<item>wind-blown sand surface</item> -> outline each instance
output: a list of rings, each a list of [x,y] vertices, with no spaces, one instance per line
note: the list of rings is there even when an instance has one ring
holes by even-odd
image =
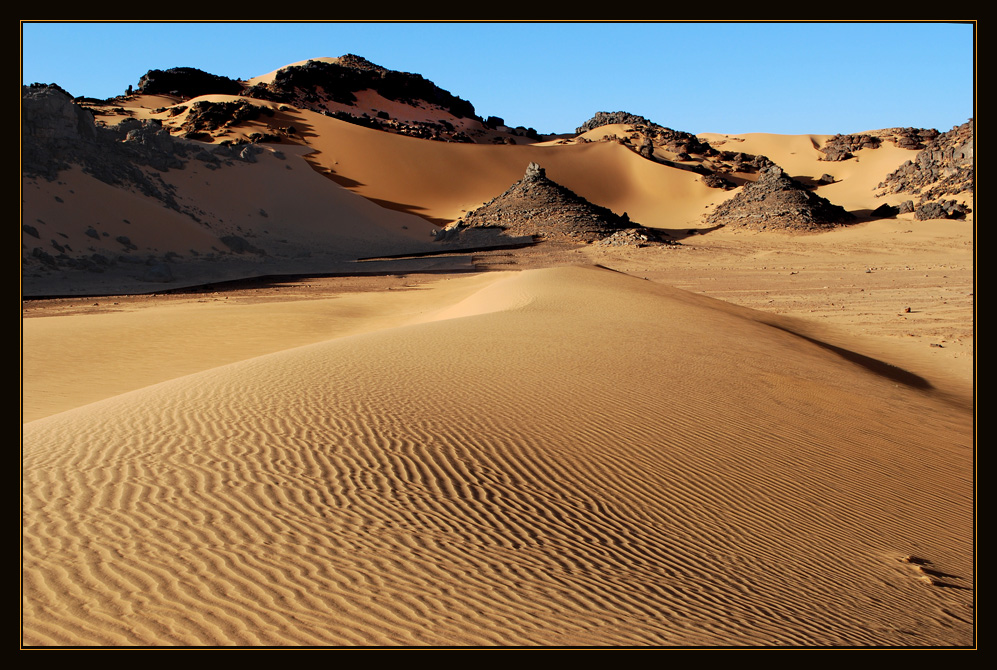
[[[356,334],[336,332],[306,344],[181,376],[24,424],[24,645],[973,645],[973,414],[968,398],[937,387],[920,371],[864,355],[864,343],[819,324],[763,313],[602,268],[560,267],[462,278],[402,295],[427,301],[404,319]]]

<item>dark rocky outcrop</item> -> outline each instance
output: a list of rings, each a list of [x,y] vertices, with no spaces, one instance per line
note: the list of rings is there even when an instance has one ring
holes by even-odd
[[[577,135],[606,125],[625,124],[632,126],[637,133],[636,142],[631,140],[634,150],[650,158],[650,151],[647,146],[657,146],[676,154],[711,156],[717,155],[716,149],[692,134],[664,127],[641,116],[622,111],[615,112],[598,112],[575,130]]]
[[[877,149],[881,143],[881,139],[868,134],[844,135],[839,134],[828,140],[820,150],[826,156],[821,160],[830,161],[843,161],[854,157],[853,152],[862,149]]]
[[[880,147],[883,141],[889,141],[901,148],[913,150],[923,149],[931,141],[939,135],[939,131],[932,129],[921,129],[909,127],[905,128],[897,127],[872,131],[862,134],[836,135],[825,142],[824,146],[819,149],[826,156],[821,160],[832,161],[839,161],[848,160],[854,157],[854,152],[863,149],[875,149]]]
[[[955,200],[944,200],[936,202],[927,202],[916,207],[914,211],[915,219],[921,220],[936,219],[964,219],[971,210],[969,208]]]
[[[176,196],[174,186],[162,178],[161,173],[181,167],[191,158],[207,161],[215,167],[235,161],[253,162],[260,148],[247,144],[239,150],[222,146],[203,146],[173,137],[158,120],[125,119],[115,126],[107,127],[95,124],[92,114],[75,103],[68,93],[56,86],[33,85],[22,89],[22,177],[55,181],[63,170],[78,166],[86,173],[104,183],[129,189],[159,200],[165,206],[199,221],[197,206],[180,204]],[[55,256],[37,247],[25,252],[24,260],[50,268],[71,268],[97,272],[103,271],[99,256],[82,255],[63,243],[53,243],[51,247],[59,253]],[[139,247],[126,235],[114,239],[127,250],[134,251]],[[83,234],[98,241],[99,233],[91,226]],[[22,228],[27,235],[38,236],[36,228],[28,226]],[[156,276],[168,276],[157,269]]]
[[[436,234],[438,240],[447,240],[459,234],[461,230],[473,227],[503,228],[509,235],[590,242],[601,239],[617,231],[635,227],[626,214],[618,215],[608,209],[589,202],[572,191],[546,177],[545,170],[536,163],[530,163],[522,180],[515,183],[508,190]]]
[[[220,102],[201,100],[192,104],[186,118],[181,126],[182,133],[188,138],[195,139],[202,137],[204,133],[210,133],[239,124],[243,122],[257,119],[261,116],[274,116],[273,110],[267,106],[255,105],[243,100]]]
[[[322,96],[339,103],[352,104],[356,102],[356,92],[368,89],[373,90],[389,100],[406,103],[423,101],[446,110],[458,118],[478,118],[471,103],[451,94],[418,74],[393,71],[374,64],[359,56],[347,54],[334,63],[312,60],[303,65],[289,66],[278,71],[272,83],[255,85],[245,93],[255,98],[295,104],[308,108],[310,103],[320,103]]]
[[[944,196],[958,195],[972,197],[974,193],[975,181],[974,148],[974,119],[930,139],[924,149],[920,151],[914,159],[906,162],[879,184],[877,195],[908,193],[920,196],[915,211],[932,202],[942,200]],[[953,218],[948,214],[943,217],[924,217],[929,218]],[[938,212],[937,207],[924,211]],[[943,205],[941,211],[951,211]]]
[[[75,104],[69,94],[56,86],[33,85],[22,89],[22,174],[27,177],[41,177],[51,181],[62,171],[75,164],[98,179],[112,185],[129,184],[145,194],[158,198],[171,207],[177,207],[169,188],[153,174],[141,169],[146,167],[161,171],[180,166],[188,147],[178,145],[158,121],[142,121],[127,118],[114,128],[97,127],[91,113]]]
[[[238,95],[243,92],[243,85],[238,81],[223,76],[215,75],[190,67],[177,67],[164,70],[149,70],[139,81],[137,92],[148,95],[171,95],[190,98],[211,94]]]
[[[809,231],[824,230],[854,220],[854,216],[842,208],[806,189],[804,185],[788,176],[776,165],[761,170],[757,181],[746,184],[741,192],[732,199],[720,204],[706,219],[708,223],[716,225],[748,227],[754,229]]]
[[[763,155],[748,154],[743,152],[720,151],[713,166],[720,173],[738,172],[741,173],[756,173],[763,169],[775,166],[775,163]]]
[[[732,182],[715,173],[710,173],[702,177],[702,182],[707,186],[711,188],[717,188],[725,190],[729,190],[734,188],[737,186]]]
[[[903,128],[898,127],[876,131],[876,135],[884,139],[891,141],[898,147],[910,150],[919,150],[923,149],[940,134],[938,130],[932,129],[921,129],[909,127]]]

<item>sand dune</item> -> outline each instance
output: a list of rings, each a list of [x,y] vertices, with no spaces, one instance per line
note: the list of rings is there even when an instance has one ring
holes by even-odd
[[[607,270],[567,267],[470,278],[405,323],[258,356],[139,389],[24,424],[23,641],[29,645],[947,645],[973,644],[973,555],[972,410],[935,389],[929,376],[865,354],[862,344],[815,324],[757,312]]]
[[[353,191],[383,205],[424,216],[440,223],[452,221],[501,193],[522,177],[528,163],[536,162],[546,169],[549,177],[596,204],[628,215],[643,225],[666,228],[698,226],[705,205],[724,195],[703,185],[696,174],[653,163],[615,143],[596,143],[580,145],[496,146],[431,142],[372,130],[302,110],[296,113],[295,127],[303,128],[308,145],[315,150],[307,160]]]

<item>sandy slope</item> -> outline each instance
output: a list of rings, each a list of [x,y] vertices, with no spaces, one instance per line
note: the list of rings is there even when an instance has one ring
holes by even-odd
[[[75,167],[60,174],[59,180],[26,179],[22,190],[24,223],[35,227],[39,236],[21,235],[27,256],[36,248],[56,256],[55,243],[88,257],[92,252],[116,261],[124,255],[128,262],[116,262],[99,273],[79,271],[68,281],[63,271],[32,267],[24,278],[24,295],[88,293],[145,292],[237,278],[281,273],[345,271],[342,265],[358,258],[423,250],[431,246],[434,225],[419,217],[381,207],[316,173],[301,156],[309,150],[298,146],[264,147],[252,163],[232,161],[213,168],[194,157],[183,167],[154,175],[174,193],[178,209],[167,208],[161,201],[130,189],[109,186]],[[147,277],[149,263],[169,264],[172,279],[156,281]],[[228,236],[240,237],[255,250],[234,252],[222,239]],[[131,246],[119,241],[123,236]]]
[[[321,341],[181,377],[24,425],[24,644],[341,644],[966,645],[972,643],[972,411],[932,389],[931,379],[861,355],[862,343],[830,334],[819,325],[764,314],[607,270],[569,267],[469,278],[404,325]],[[908,553],[931,563],[922,566],[897,560]]]
[[[434,142],[379,132],[306,111],[295,112],[292,123],[303,132],[309,146],[317,150],[308,156],[309,161],[355,192],[384,205],[423,216],[440,223],[452,221],[501,193],[522,177],[529,162],[536,162],[545,168],[549,177],[595,203],[619,213],[626,211],[632,219],[646,225],[666,228],[700,226],[700,216],[709,202],[721,202],[727,195],[702,185],[698,175],[648,161],[615,143],[596,143],[580,145],[500,146]]]

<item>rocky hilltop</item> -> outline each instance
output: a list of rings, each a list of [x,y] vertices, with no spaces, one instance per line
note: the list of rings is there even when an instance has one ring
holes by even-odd
[[[741,193],[721,204],[705,219],[709,224],[733,227],[737,226],[760,230],[785,230],[805,232],[819,231],[854,220],[854,216],[842,208],[808,190],[799,182],[789,177],[776,165],[760,170],[758,181],[747,183]]]
[[[164,70],[150,70],[140,78],[136,93],[147,95],[169,95],[190,98],[211,94],[238,95],[245,89],[241,82],[222,76],[211,74],[192,67],[177,67]]]
[[[901,211],[914,212],[917,219],[945,218],[963,218],[970,210],[961,200],[971,200],[974,196],[975,171],[974,154],[974,120],[970,119],[964,124],[932,138],[914,159],[903,164],[878,185],[878,195],[908,193],[918,196],[916,203],[913,198],[901,205]]]
[[[861,134],[837,135],[827,140],[819,150],[826,155],[823,160],[830,161],[844,161],[854,158],[854,152],[863,149],[875,149],[881,146],[883,141],[890,141],[900,148],[912,150],[920,150],[940,134],[935,129],[901,128],[897,127],[879,130]]]
[[[737,186],[736,182],[748,175],[753,175],[762,169],[776,164],[765,156],[733,151],[720,151],[707,142],[688,132],[674,130],[660,125],[644,117],[623,111],[611,112],[598,112],[575,130],[579,136],[592,130],[611,125],[629,126],[629,131],[622,134],[607,135],[602,141],[614,141],[650,160],[702,175],[702,182],[709,187],[728,190]],[[576,141],[589,141],[584,138],[576,138]]]

